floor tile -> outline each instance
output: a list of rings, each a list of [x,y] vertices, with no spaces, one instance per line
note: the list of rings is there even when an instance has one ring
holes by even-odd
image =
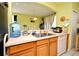
[[[75,49],[71,49],[73,50],[68,51],[62,55],[60,56],[79,56],[79,51],[76,51]]]

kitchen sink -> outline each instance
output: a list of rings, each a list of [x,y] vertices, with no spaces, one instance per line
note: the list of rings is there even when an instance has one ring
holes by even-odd
[[[38,38],[39,37],[44,37],[54,35],[56,34],[47,33],[49,34],[41,33],[39,34],[31,34],[34,36]]]

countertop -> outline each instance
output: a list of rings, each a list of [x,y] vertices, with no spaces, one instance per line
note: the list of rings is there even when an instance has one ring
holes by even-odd
[[[48,38],[60,36],[65,34],[67,33],[54,33],[50,32],[51,34],[55,34],[56,35],[52,35],[43,37],[38,37],[40,38],[34,37],[34,36],[30,34],[26,36],[22,36],[15,38],[9,38],[7,42],[5,43],[5,47],[7,47],[20,44],[30,42],[40,40],[44,40],[42,39]]]

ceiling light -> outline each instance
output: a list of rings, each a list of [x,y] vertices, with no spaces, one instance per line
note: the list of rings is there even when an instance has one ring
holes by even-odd
[[[37,17],[33,17],[35,18],[32,20],[36,21],[37,19]]]

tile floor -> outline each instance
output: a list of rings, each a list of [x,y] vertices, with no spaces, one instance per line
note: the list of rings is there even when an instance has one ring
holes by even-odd
[[[79,51],[77,51],[74,49],[71,50],[67,52],[60,56],[79,56]]]

